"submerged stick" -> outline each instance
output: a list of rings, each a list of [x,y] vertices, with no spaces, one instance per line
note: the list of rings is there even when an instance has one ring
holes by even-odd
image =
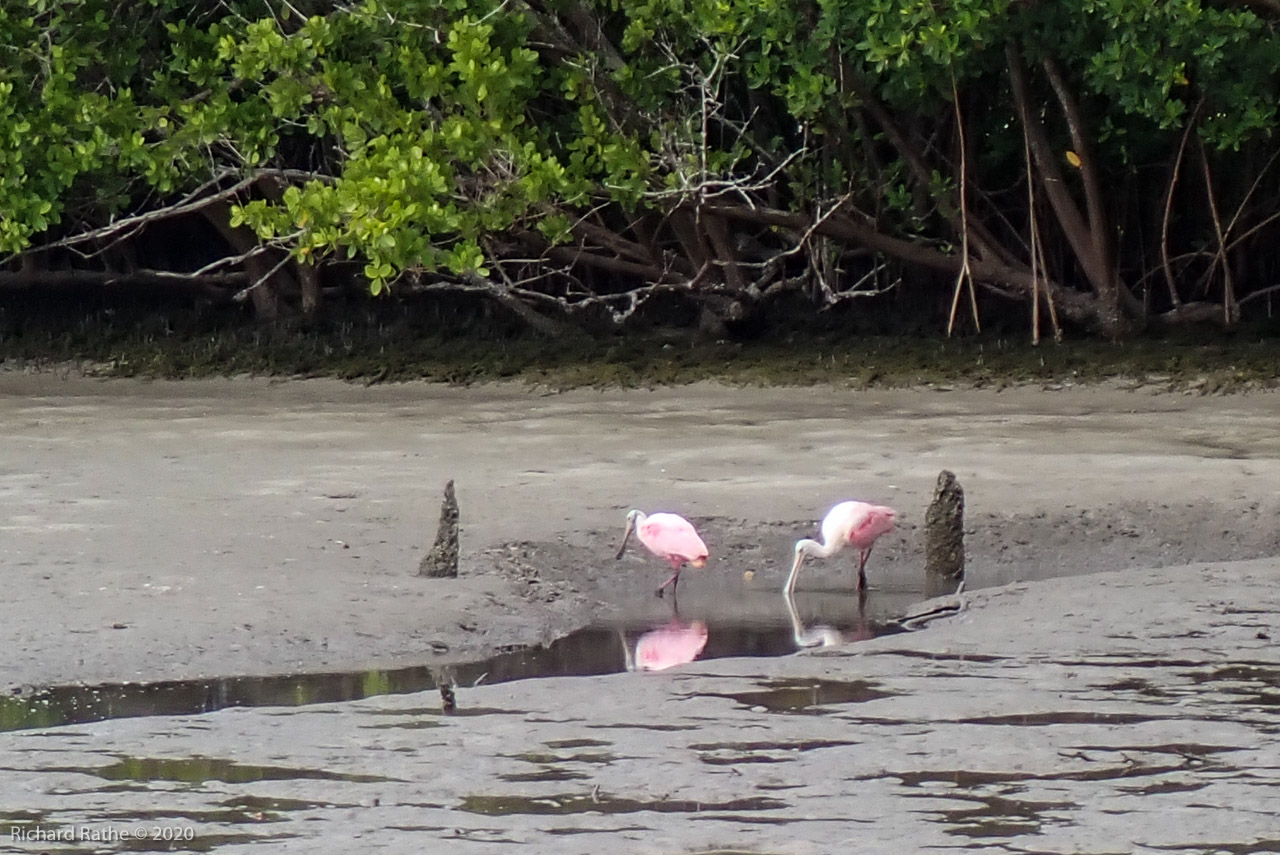
[[[418,569],[418,576],[437,578],[454,578],[458,576],[459,554],[459,511],[455,495],[453,480],[449,480],[445,487],[438,530],[433,547],[423,558]]]
[[[934,496],[925,516],[925,552],[926,592],[931,596],[954,590],[957,583],[964,579],[965,554],[964,545],[964,491],[952,472],[944,470],[939,473]]]

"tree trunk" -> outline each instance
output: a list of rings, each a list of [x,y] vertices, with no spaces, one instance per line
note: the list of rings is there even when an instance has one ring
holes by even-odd
[[[298,276],[301,289],[301,308],[305,320],[311,322],[315,320],[318,314],[321,300],[321,291],[319,270],[316,265],[309,263],[297,264]]]
[[[231,226],[231,204],[223,199],[201,208],[201,213],[220,233],[236,254],[247,256],[243,266],[249,278],[249,295],[253,302],[256,316],[261,320],[271,323],[278,322],[284,308],[280,290],[291,285],[296,286],[289,274],[272,263],[270,254],[264,253],[248,255],[261,246],[256,235],[245,226]]]

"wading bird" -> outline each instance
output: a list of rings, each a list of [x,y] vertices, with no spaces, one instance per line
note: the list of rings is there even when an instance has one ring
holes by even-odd
[[[893,530],[896,516],[894,509],[858,501],[846,501],[835,505],[824,518],[821,525],[823,543],[810,539],[801,539],[795,545],[795,559],[783,591],[788,594],[794,590],[799,571],[806,557],[825,558],[851,545],[860,551],[857,588],[861,591],[866,588],[865,566],[875,542],[880,536]]]
[[[681,570],[686,563],[698,568],[705,566],[708,555],[707,547],[691,524],[681,516],[669,513],[658,513],[647,515],[639,510],[631,510],[627,515],[627,526],[623,541],[615,557],[621,560],[633,530],[648,551],[670,563],[675,572],[654,592],[660,598],[669,584],[674,595]]]

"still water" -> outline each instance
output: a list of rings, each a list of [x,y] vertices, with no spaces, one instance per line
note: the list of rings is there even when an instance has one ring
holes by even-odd
[[[917,593],[873,595],[871,602],[848,591],[802,593],[793,598],[772,594],[733,614],[720,614],[713,603],[686,603],[683,610],[665,605],[577,630],[546,645],[524,648],[477,661],[370,670],[261,676],[235,676],[137,683],[54,686],[0,699],[0,731],[50,727],[128,717],[199,714],[236,706],[293,706],[355,700],[378,695],[414,693],[437,688],[442,682],[462,686],[546,677],[597,675],[627,671],[645,673],[717,658],[785,656],[806,648],[840,645],[903,630],[896,618]]]

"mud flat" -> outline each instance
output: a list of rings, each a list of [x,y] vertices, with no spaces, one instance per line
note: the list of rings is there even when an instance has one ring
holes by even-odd
[[[328,852],[359,846],[373,851],[487,853],[569,853],[894,853],[957,849],[1067,853],[1280,851],[1280,583],[1280,562],[1269,560],[1115,572],[990,589],[968,596],[966,611],[921,630],[788,658],[697,662],[667,671],[459,687],[457,714],[442,716],[435,692],[291,709],[240,709],[190,717],[129,719],[0,735],[0,830],[7,824],[6,848],[22,851],[128,851],[172,846],[130,835],[176,838],[173,849],[236,852],[270,841],[277,851]]]
[[[968,491],[971,590],[962,614],[919,630],[792,657],[697,661],[668,671],[459,686],[457,714],[443,715],[436,691],[340,703],[131,718],[0,733],[0,848],[28,851],[232,851],[269,841],[285,851],[489,852],[578,853],[897,853],[950,848],[1062,853],[1280,851],[1280,561],[1280,539],[1280,395],[1200,397],[1115,388],[905,391],[696,387],[551,394],[524,386],[461,388],[247,380],[153,383],[0,373],[0,556],[7,596],[0,627],[0,683],[15,709],[39,686],[448,664],[555,638],[596,618],[662,620],[669,605],[650,596],[662,570],[640,554],[612,560],[626,508],[664,506],[694,518],[713,548],[713,562],[681,583],[681,617],[773,620],[792,542],[834,501],[856,495],[900,508],[901,530],[878,545],[870,567],[872,613],[902,608],[918,596],[922,518],[939,468],[954,470]],[[441,487],[456,478],[463,517],[462,577],[422,580],[412,575],[433,534]],[[798,600],[812,617],[816,598],[850,584],[847,562],[808,568]]]
[[[649,609],[661,569],[640,550],[619,563],[612,558],[628,507],[677,510],[698,522],[714,552],[709,567],[681,582],[681,608],[743,608],[782,585],[792,545],[834,501],[857,496],[899,508],[901,530],[878,545],[869,570],[872,586],[908,594],[921,584],[921,523],[939,468],[954,470],[967,490],[971,587],[1104,570],[1280,555],[1280,393],[1206,397],[1104,386],[986,391],[741,388],[710,384],[648,390],[550,392],[521,384],[462,388],[425,384],[365,387],[333,381],[224,380],[153,382],[0,372],[0,558],[7,595],[0,627],[0,686],[11,687],[361,668],[476,659],[516,645],[541,643],[616,610]],[[434,533],[442,485],[455,478],[462,510],[463,575],[457,580],[421,580],[413,574]],[[847,561],[808,568],[803,585],[837,590],[851,583]]]

